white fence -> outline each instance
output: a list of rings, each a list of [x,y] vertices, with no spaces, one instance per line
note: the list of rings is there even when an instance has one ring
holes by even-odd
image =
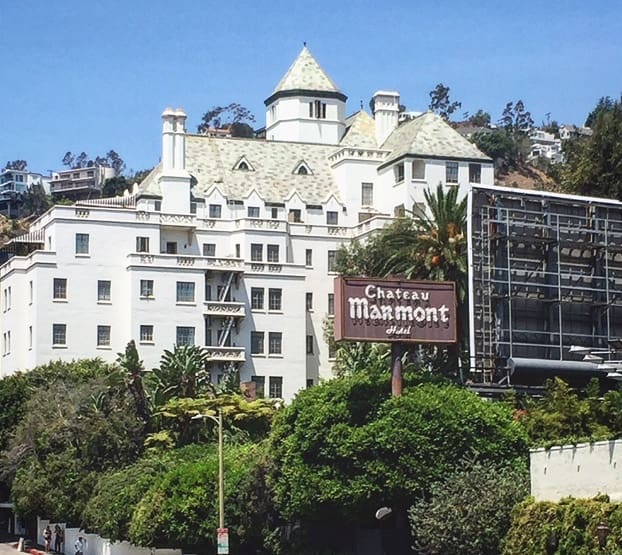
[[[537,501],[559,501],[562,497],[590,498],[600,494],[607,494],[612,501],[622,502],[622,439],[574,445],[556,446],[549,449],[533,449],[530,454],[531,482],[531,493]],[[619,461],[621,465],[620,469],[616,468]]]
[[[78,537],[82,537],[84,542],[84,555],[182,555],[181,549],[154,549],[136,546],[124,541],[120,542],[112,542],[95,534],[88,534],[78,528],[67,528],[64,523],[55,523],[47,520],[38,519],[37,528],[37,543],[44,545],[43,532],[48,524],[53,532],[57,524],[65,531],[64,544],[62,552],[67,555],[74,555],[75,552],[74,545]],[[52,549],[54,546],[54,533],[52,536]]]

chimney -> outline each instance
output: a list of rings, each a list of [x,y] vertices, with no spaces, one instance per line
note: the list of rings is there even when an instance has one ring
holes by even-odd
[[[398,125],[399,105],[399,93],[395,91],[378,91],[373,95],[374,109],[374,115],[376,130],[376,139],[378,146],[381,146],[387,138]]]
[[[159,178],[160,191],[162,196],[162,211],[167,213],[186,214],[190,213],[190,177],[185,167],[185,127],[186,115],[184,111],[180,109],[166,108],[162,114],[163,125],[162,132],[162,145],[161,174]]]

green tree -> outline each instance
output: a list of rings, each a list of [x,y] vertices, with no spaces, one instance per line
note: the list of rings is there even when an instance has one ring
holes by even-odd
[[[5,166],[5,169],[10,170],[16,170],[23,171],[27,170],[27,168],[28,164],[26,160],[19,159],[11,161],[8,161]]]
[[[611,99],[602,99],[589,117],[593,132],[591,136],[568,141],[564,145],[564,153],[566,160],[562,173],[562,184],[568,191],[581,194],[599,196],[609,198],[622,199],[622,101],[611,101]]]
[[[442,481],[432,485],[429,496],[418,499],[409,510],[409,518],[416,552],[428,555],[499,555],[501,542],[510,528],[510,519],[512,508],[529,494],[529,474],[524,463],[513,466],[464,461],[462,468],[451,474]]]
[[[211,129],[221,129],[229,127],[231,135],[235,137],[253,138],[254,132],[250,124],[255,121],[255,117],[248,109],[237,103],[232,103],[226,106],[215,106],[203,115],[201,122],[197,128],[197,132],[203,134],[207,133]]]
[[[42,184],[33,184],[22,196],[22,201],[21,212],[24,217],[33,216],[39,216],[48,210],[53,205],[50,195],[46,194]]]
[[[476,113],[470,116],[467,121],[472,125],[480,127],[489,127],[491,122],[491,117],[489,113],[481,109],[479,109]]]
[[[429,94],[431,101],[430,99],[429,109],[439,115],[445,120],[449,120],[451,115],[462,106],[461,102],[455,101],[451,102],[449,94],[451,89],[440,82]]]
[[[275,463],[271,475],[277,508],[288,522],[300,521],[303,528],[310,530],[319,523],[329,529],[336,524],[343,529],[369,522],[377,508],[386,505],[402,515],[416,497],[428,492],[430,487],[458,467],[463,457],[476,456],[482,461],[525,460],[527,453],[525,435],[508,408],[483,401],[473,394],[454,386],[419,385],[406,387],[402,397],[390,398],[390,377],[361,373],[326,382],[302,392],[278,415],[270,439]],[[318,538],[306,537],[311,543]],[[406,377],[406,384],[413,383]]]

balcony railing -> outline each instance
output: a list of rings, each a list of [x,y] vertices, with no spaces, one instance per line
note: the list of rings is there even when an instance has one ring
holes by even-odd
[[[207,356],[207,360],[211,362],[245,362],[245,347],[229,347],[205,346],[204,348]]]
[[[204,301],[204,314],[211,316],[221,316],[226,317],[230,316],[243,317],[245,316],[245,303],[225,301],[221,302],[217,301]]]

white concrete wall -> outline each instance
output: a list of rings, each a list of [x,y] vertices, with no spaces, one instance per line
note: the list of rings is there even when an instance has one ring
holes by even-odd
[[[592,443],[587,443],[532,450],[530,456],[531,478],[531,493],[537,501],[558,501],[564,497],[589,498],[601,494],[608,494],[612,501],[622,502],[622,439]]]

